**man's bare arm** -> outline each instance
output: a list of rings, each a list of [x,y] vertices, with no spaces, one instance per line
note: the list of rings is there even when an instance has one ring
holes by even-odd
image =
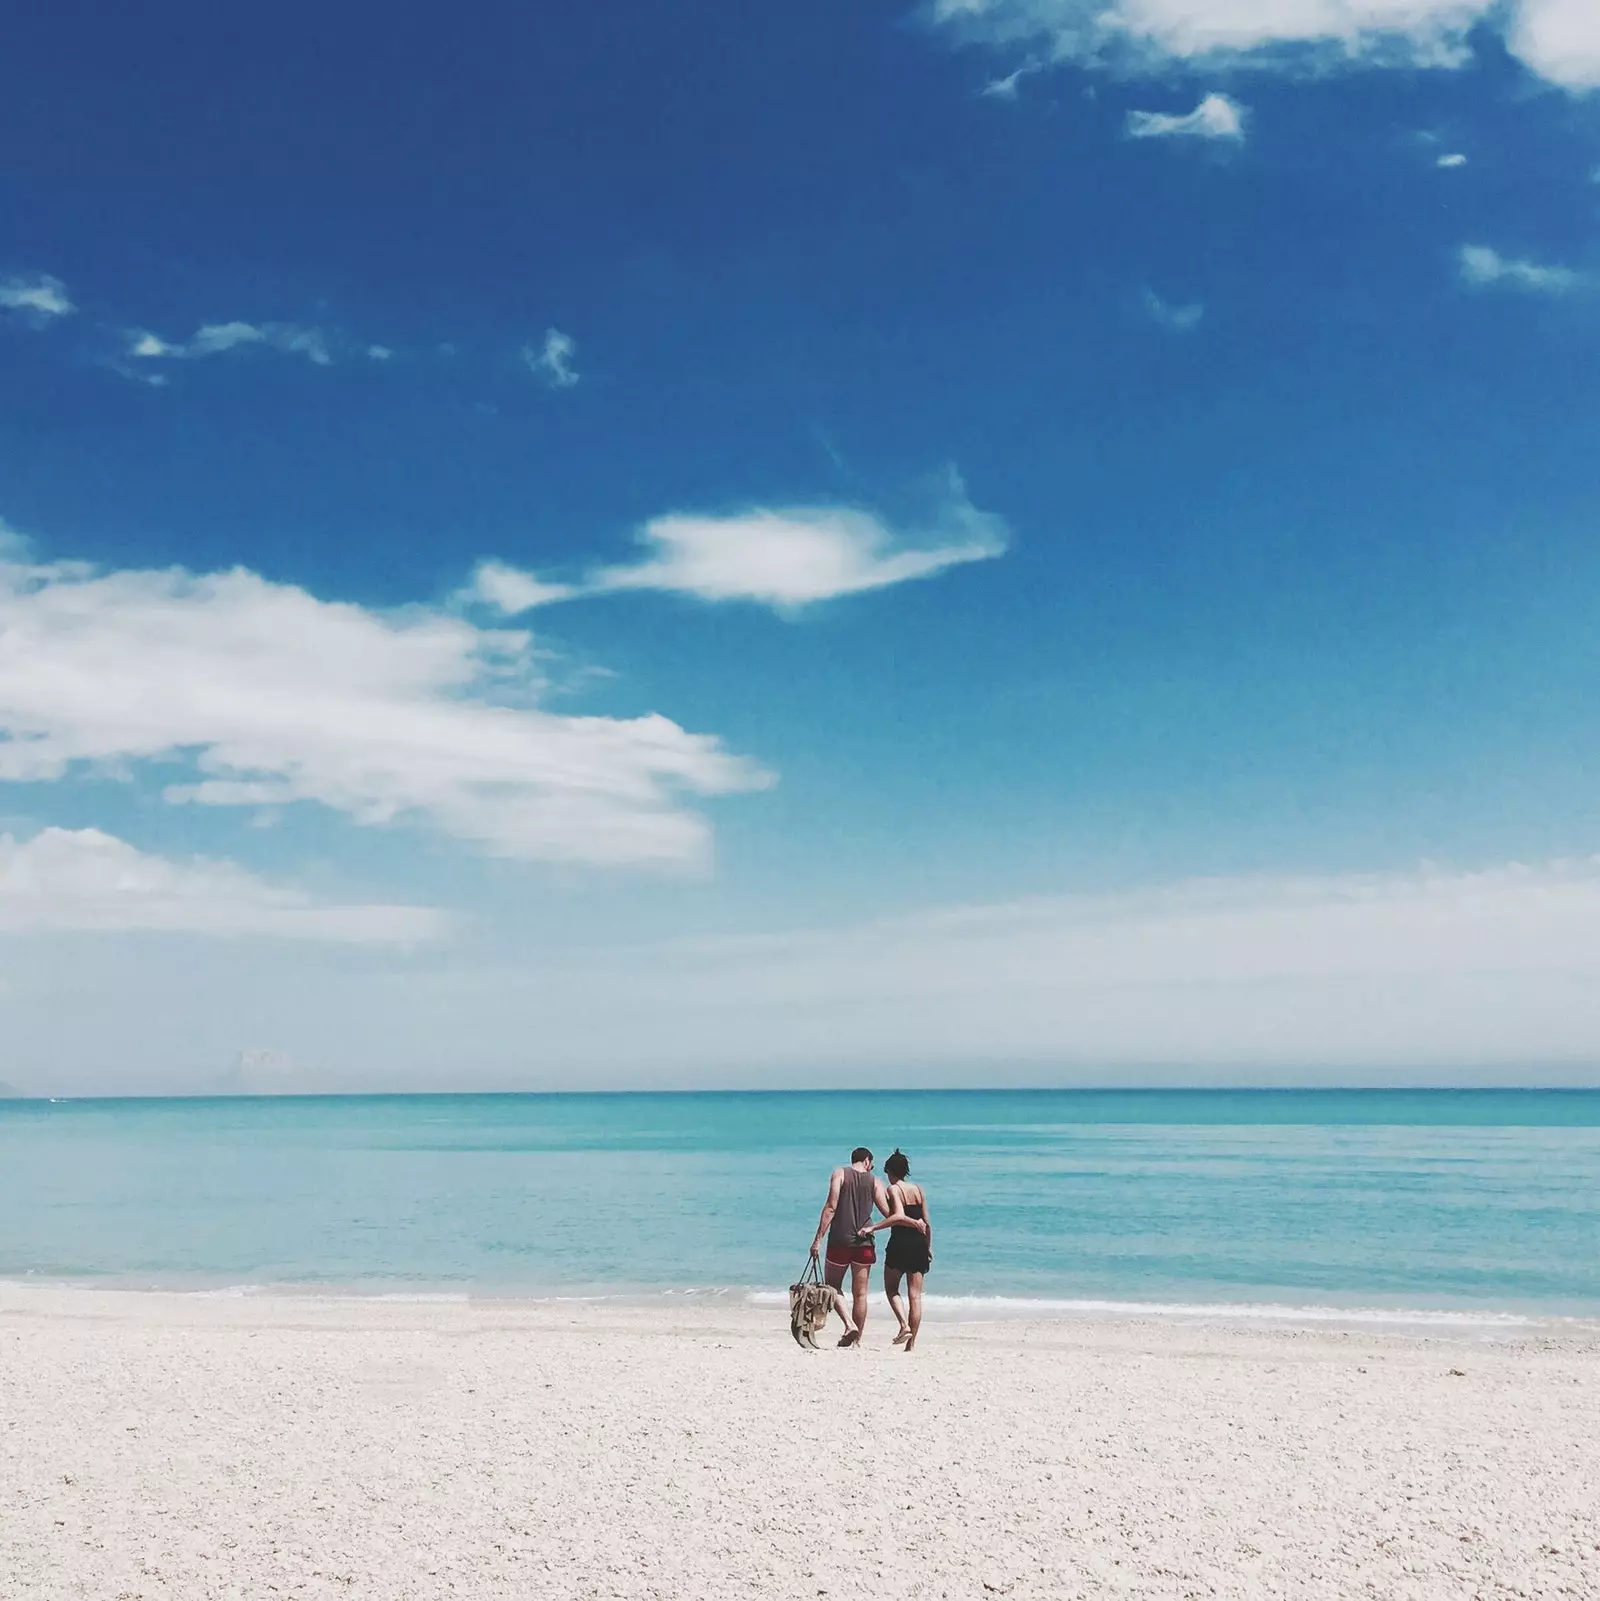
[[[831,1177],[828,1195],[820,1216],[817,1230],[810,1251],[812,1257],[820,1256],[822,1242],[828,1231],[836,1211],[842,1187],[843,1169],[836,1169]]]

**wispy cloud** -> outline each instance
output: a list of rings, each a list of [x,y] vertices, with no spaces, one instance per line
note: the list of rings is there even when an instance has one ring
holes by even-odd
[[[266,331],[269,343],[286,353],[300,355],[316,365],[327,366],[332,360],[327,337],[321,330],[314,328],[301,328],[290,325],[269,325]]]
[[[1013,100],[1018,97],[1020,83],[1025,78],[1043,70],[1043,63],[1030,58],[1005,75],[994,78],[986,82],[979,92],[983,98]]]
[[[1441,154],[1437,159],[1435,165],[1443,169],[1451,169],[1463,167],[1469,162],[1466,155],[1458,152]]]
[[[371,827],[406,821],[508,857],[619,863],[696,861],[708,847],[708,826],[682,799],[759,789],[771,781],[760,768],[657,713],[633,718],[556,715],[537,704],[544,686],[526,633],[482,628],[445,611],[417,607],[395,615],[326,600],[242,570],[200,576],[182,571],[98,570],[80,563],[31,564],[24,558],[0,560],[0,782],[51,783],[85,771],[118,778],[161,774],[171,803],[258,808],[309,801]]]
[[[321,329],[282,322],[258,324],[236,321],[203,325],[186,341],[171,342],[149,331],[135,330],[127,336],[126,355],[133,360],[200,359],[217,356],[242,348],[259,347],[300,356],[321,367],[332,363],[329,337]]]
[[[710,602],[744,601],[790,612],[817,602],[930,577],[955,566],[999,556],[1007,547],[1009,535],[1003,519],[973,507],[958,478],[952,478],[932,527],[900,534],[876,514],[858,508],[821,506],[751,509],[723,515],[673,514],[652,519],[638,533],[646,554],[638,562],[594,568],[579,585],[555,585],[495,562],[478,568],[472,595],[510,613],[559,599],[629,590],[654,590],[687,595]]]
[[[1199,303],[1178,304],[1169,302],[1147,287],[1142,292],[1141,301],[1147,316],[1159,327],[1178,333],[1190,332],[1199,327],[1204,314],[1204,306]]]
[[[541,345],[526,344],[521,351],[522,358],[529,369],[554,388],[570,388],[580,382],[580,376],[573,365],[577,347],[575,339],[559,330],[552,328],[547,330]]]
[[[74,313],[76,309],[61,281],[47,275],[40,274],[25,277],[15,276],[0,280],[0,310],[21,315],[36,325],[42,325]]]
[[[1356,66],[1459,68],[1472,60],[1472,35],[1479,29],[1496,32],[1529,70],[1555,84],[1578,91],[1600,86],[1600,9],[1586,0],[1109,0],[933,0],[932,19],[958,39],[1009,49],[1033,47],[1056,60],[1149,70],[1173,63],[1242,66],[1293,72]]]
[[[1127,136],[1134,139],[1171,138],[1235,142],[1244,140],[1246,108],[1219,92],[1205,96],[1193,110],[1183,115],[1132,110],[1126,118],[1125,129]]]
[[[1525,259],[1508,258],[1489,246],[1465,245],[1459,250],[1458,265],[1461,279],[1472,288],[1503,288],[1530,293],[1553,296],[1565,295],[1585,285],[1588,281],[1584,275],[1571,268],[1539,264]]]
[[[145,931],[232,936],[254,935],[359,944],[409,944],[441,934],[447,921],[441,914],[418,906],[322,904],[303,892],[271,885],[231,863],[198,859],[179,863],[149,854],[95,828],[72,830],[51,827],[22,842],[10,834],[0,834],[0,934],[74,931],[103,933]]]

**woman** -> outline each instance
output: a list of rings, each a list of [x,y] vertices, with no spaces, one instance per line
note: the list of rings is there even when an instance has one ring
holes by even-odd
[[[897,1147],[884,1164],[890,1211],[881,1222],[872,1223],[863,1233],[889,1228],[891,1233],[884,1264],[886,1294],[900,1328],[893,1342],[908,1351],[914,1350],[922,1318],[924,1277],[932,1265],[931,1229],[925,1192],[920,1185],[909,1182],[909,1161]],[[907,1285],[907,1304],[901,1300],[900,1291],[903,1279]]]

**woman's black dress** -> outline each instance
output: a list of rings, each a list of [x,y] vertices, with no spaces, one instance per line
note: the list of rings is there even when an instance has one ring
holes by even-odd
[[[907,1273],[927,1273],[930,1269],[930,1250],[928,1236],[919,1230],[901,1226],[891,1228],[884,1267]],[[919,1221],[923,1215],[923,1206],[919,1203],[904,1206],[905,1215]]]

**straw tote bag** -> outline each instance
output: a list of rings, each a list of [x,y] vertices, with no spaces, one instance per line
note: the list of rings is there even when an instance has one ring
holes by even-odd
[[[823,1280],[819,1260],[809,1256],[800,1280],[790,1286],[789,1296],[792,1337],[799,1346],[817,1349],[816,1336],[826,1328],[832,1309],[832,1292]]]

